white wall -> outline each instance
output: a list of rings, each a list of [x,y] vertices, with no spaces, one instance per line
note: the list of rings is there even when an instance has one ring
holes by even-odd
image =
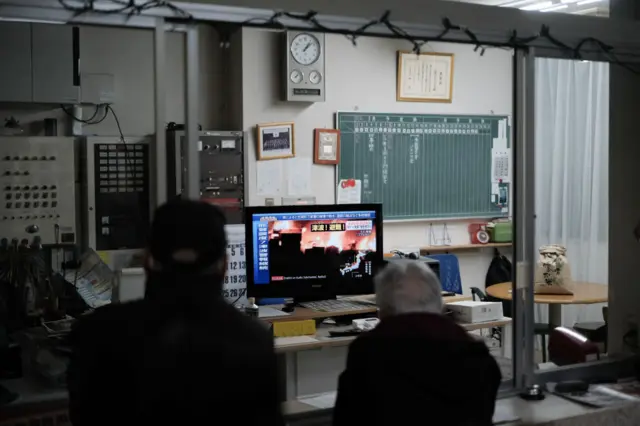
[[[334,128],[334,112],[353,110],[380,112],[450,114],[493,114],[512,115],[512,52],[501,49],[490,49],[481,57],[471,46],[446,43],[432,43],[428,45],[433,51],[455,53],[453,102],[449,104],[396,102],[396,75],[397,51],[411,49],[406,41],[375,38],[360,38],[356,47],[343,36],[326,34],[326,103],[304,104],[280,101],[281,74],[279,65],[283,50],[281,33],[245,28],[242,33],[243,89],[243,124],[250,137],[247,147],[249,158],[246,173],[248,181],[248,204],[253,205],[264,205],[264,197],[256,194],[255,125],[259,123],[293,121],[295,126],[296,156],[301,157],[313,157],[313,129],[318,128]],[[384,249],[413,248],[428,245],[429,221],[421,222],[387,223],[384,229]],[[465,289],[472,286],[484,287],[485,275],[493,252],[488,249],[460,253],[462,282]],[[313,193],[318,204],[335,203],[335,167],[314,165],[312,169]],[[469,244],[466,222],[450,222],[447,227],[453,244]],[[286,189],[287,176],[284,170],[282,187]],[[443,224],[437,223],[436,229],[441,230]]]
[[[155,133],[154,114],[154,73],[153,30],[104,27],[81,27],[80,36],[80,73],[104,73],[113,74],[115,79],[115,101],[113,108],[118,116],[125,136],[137,136]],[[213,129],[222,125],[220,112],[222,101],[220,97],[220,48],[217,33],[210,26],[200,26],[200,102],[199,123],[205,128]],[[184,33],[166,33],[166,121],[184,123]],[[0,105],[0,120],[12,114],[34,134],[43,134],[41,121],[45,118],[59,118],[58,132],[60,136],[69,134],[68,118],[57,105]],[[84,135],[119,135],[113,116],[109,116],[101,124],[85,126]],[[84,107],[83,116],[88,119],[93,113],[94,107]]]
[[[327,34],[327,102],[312,105],[280,102],[279,98],[280,88],[279,60],[281,56],[280,34],[245,28],[233,38],[230,61],[233,70],[231,90],[225,89],[221,78],[223,64],[217,34],[212,28],[202,26],[200,42],[200,123],[206,128],[228,128],[233,123],[241,123],[250,136],[246,144],[250,160],[247,165],[248,205],[264,205],[264,198],[256,195],[256,180],[254,126],[259,123],[290,120],[296,122],[296,149],[299,156],[312,156],[313,129],[320,127],[334,127],[334,112],[341,110],[467,114],[512,114],[512,100],[511,51],[490,48],[482,57],[469,46],[435,43],[430,48],[455,54],[454,99],[452,104],[396,103],[396,51],[409,48],[406,42],[375,38],[361,38],[356,48],[345,37]],[[153,34],[151,30],[96,27],[81,27],[81,72],[112,73],[115,77],[115,108],[125,135],[140,135],[154,133],[153,48]],[[166,121],[184,122],[184,35],[177,33],[167,33],[167,54]],[[385,225],[385,250],[396,248],[414,248],[427,245],[428,222],[390,223]],[[492,253],[488,248],[459,253],[463,286],[467,294],[470,286],[483,287],[486,272]],[[41,133],[41,120],[47,117],[66,118],[56,105],[50,106],[32,106],[8,111],[0,105],[0,119],[14,113],[24,126],[33,120],[35,133]],[[318,203],[333,203],[335,195],[335,171],[333,166],[312,166],[313,191]],[[453,244],[469,243],[465,222],[449,222],[448,228]],[[102,124],[85,127],[85,134],[118,135],[113,117],[108,117]],[[67,127],[62,120],[58,125],[60,135],[66,134]],[[222,108],[229,108],[230,123],[223,119]],[[84,117],[89,116],[93,109],[85,108]],[[434,227],[439,231],[443,226],[438,222]],[[288,176],[283,176],[284,188]]]

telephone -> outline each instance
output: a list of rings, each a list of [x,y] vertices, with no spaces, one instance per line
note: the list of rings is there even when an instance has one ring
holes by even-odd
[[[487,231],[487,223],[472,223],[468,225],[468,230],[470,237],[470,244],[485,244],[489,243],[490,239],[489,233]]]

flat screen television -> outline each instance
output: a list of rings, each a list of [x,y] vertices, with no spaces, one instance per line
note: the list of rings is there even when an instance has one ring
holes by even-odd
[[[383,263],[382,238],[382,208],[380,204],[314,205],[251,207],[245,207],[245,216],[247,259],[247,293],[249,297],[266,298],[291,297],[298,302],[329,299],[339,295],[369,294],[374,292],[373,277]]]

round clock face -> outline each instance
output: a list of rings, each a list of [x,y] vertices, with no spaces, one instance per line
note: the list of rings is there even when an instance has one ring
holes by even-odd
[[[294,83],[298,84],[302,82],[303,80],[303,75],[301,71],[299,70],[293,70],[290,75],[290,80]]]
[[[318,84],[321,82],[322,78],[321,72],[313,70],[309,75],[309,81],[313,84]]]
[[[313,35],[306,33],[301,33],[293,38],[290,48],[291,54],[295,61],[302,65],[310,65],[314,63],[319,59],[321,51],[320,41]]]

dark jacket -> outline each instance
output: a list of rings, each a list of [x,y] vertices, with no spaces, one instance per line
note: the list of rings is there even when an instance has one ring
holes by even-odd
[[[338,394],[334,412],[334,426],[343,426],[356,424],[401,426],[414,424],[460,426],[478,426],[491,425],[497,391],[501,381],[501,373],[495,360],[491,357],[485,344],[474,340],[466,331],[444,316],[429,314],[407,314],[383,319],[376,329],[357,338],[350,346],[346,368],[339,378]]]
[[[209,303],[195,303],[191,306],[175,306],[179,302],[146,300],[100,308],[78,322],[70,337],[73,353],[68,373],[68,385],[70,396],[70,415],[73,426],[154,425],[175,425],[224,424],[227,420],[235,425],[283,425],[273,342],[266,327],[254,319],[245,317],[221,298]]]

